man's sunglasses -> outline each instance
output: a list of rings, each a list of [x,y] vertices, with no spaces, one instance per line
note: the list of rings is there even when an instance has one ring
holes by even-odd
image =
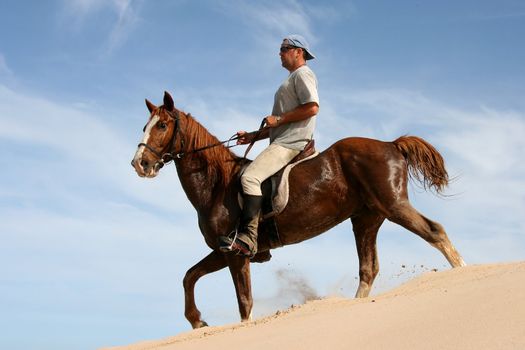
[[[280,48],[280,52],[283,53],[285,53],[291,49],[295,49],[299,47],[293,46],[281,46]]]

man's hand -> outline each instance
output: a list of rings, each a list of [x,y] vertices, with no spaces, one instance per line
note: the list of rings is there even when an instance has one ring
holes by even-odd
[[[245,131],[238,131],[237,134],[238,138],[236,143],[239,145],[248,144],[252,142],[254,136],[256,136],[252,133],[249,133]]]

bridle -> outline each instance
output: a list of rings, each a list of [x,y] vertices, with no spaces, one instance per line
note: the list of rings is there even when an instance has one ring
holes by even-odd
[[[158,161],[154,166],[159,169],[173,160],[182,158],[186,155],[199,152],[211,148],[221,145],[226,144],[225,148],[231,148],[237,146],[237,144],[230,145],[229,143],[238,139],[239,137],[236,133],[227,140],[208,145],[188,151],[184,151],[185,142],[184,135],[181,131],[180,122],[180,111],[176,110],[174,112],[164,109],[170,118],[174,120],[175,126],[170,140],[168,144],[171,145],[169,151],[164,153],[161,153],[145,143],[139,143],[138,147],[142,146],[158,157]],[[175,147],[176,138],[179,133],[181,134],[180,141],[180,151],[176,153],[172,151]]]
[[[154,167],[159,169],[163,167],[167,163],[173,160],[173,153],[172,151],[174,147],[174,140],[179,132],[180,128],[180,115],[177,109],[174,116],[169,110],[164,109],[167,113],[170,118],[174,120],[175,124],[175,127],[170,140],[168,144],[171,145],[169,151],[170,152],[162,153],[156,150],[152,147],[145,143],[139,143],[138,145],[139,149],[142,146],[152,153],[157,156],[158,160]],[[184,139],[181,138],[181,151],[184,146]]]

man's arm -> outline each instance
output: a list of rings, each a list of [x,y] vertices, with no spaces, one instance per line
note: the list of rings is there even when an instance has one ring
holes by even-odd
[[[237,144],[241,145],[244,144],[248,144],[252,142],[257,133],[257,131],[251,132],[242,131],[238,131],[237,134],[238,135]],[[267,128],[263,128],[265,129],[260,130],[259,135],[257,135],[257,139],[254,141],[265,139],[269,137],[269,129]]]
[[[294,109],[279,116],[275,116],[271,115],[266,117],[266,125],[267,127],[260,131],[256,141],[268,138],[269,136],[269,128],[277,127],[277,126],[288,123],[307,119],[314,116],[318,113],[319,107],[316,102],[310,102],[299,106]],[[251,143],[257,132],[258,131],[253,132],[239,131],[237,133],[238,137],[237,144],[246,144]]]
[[[316,115],[319,110],[319,105],[315,102],[310,102],[299,106],[294,109],[279,116],[267,116],[266,119],[267,126],[271,128],[276,127],[283,124],[294,122],[307,119]]]

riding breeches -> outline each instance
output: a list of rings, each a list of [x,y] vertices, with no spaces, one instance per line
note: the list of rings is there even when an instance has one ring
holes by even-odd
[[[244,194],[258,196],[262,195],[261,188],[262,182],[277,172],[291,161],[296,156],[300,153],[300,151],[283,147],[275,144],[270,144],[267,148],[260,153],[246,169],[241,177],[241,182]]]

